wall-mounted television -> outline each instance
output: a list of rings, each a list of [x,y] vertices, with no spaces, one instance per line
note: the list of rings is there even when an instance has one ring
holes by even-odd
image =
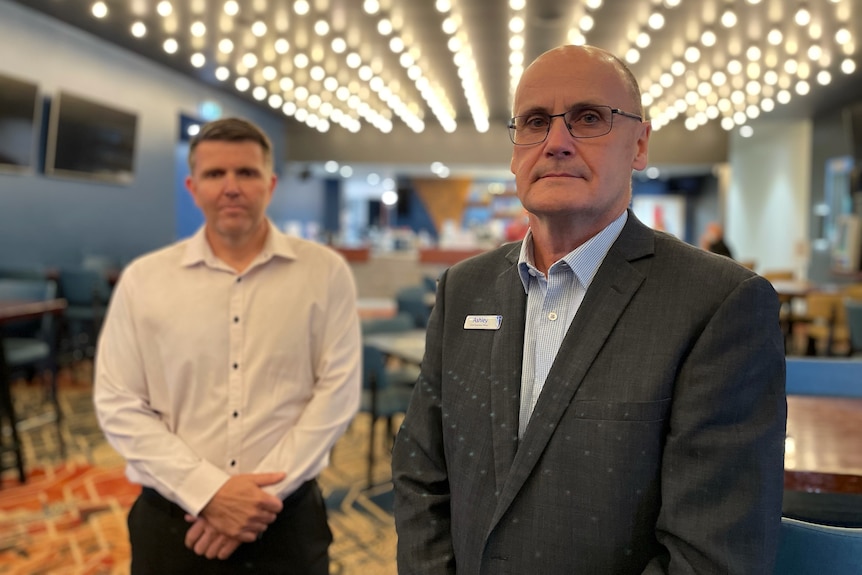
[[[18,171],[33,168],[35,144],[40,113],[38,86],[34,83],[0,74],[0,170]]]
[[[59,91],[51,102],[45,159],[45,173],[51,175],[79,177],[129,184],[133,179],[137,120],[137,115],[121,109],[64,91]]]

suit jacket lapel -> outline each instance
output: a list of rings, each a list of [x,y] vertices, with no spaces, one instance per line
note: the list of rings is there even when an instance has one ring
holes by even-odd
[[[517,244],[507,255],[507,259],[512,263],[496,280],[495,291],[496,300],[501,307],[499,312],[502,317],[502,325],[495,338],[492,351],[492,370],[491,405],[493,421],[493,447],[496,490],[501,491],[514,461],[518,441],[517,437],[519,412],[519,404],[526,308],[526,295],[516,267],[521,244]]]
[[[501,492],[492,526],[500,519],[532,471],[595,357],[604,345],[618,319],[645,278],[644,273],[633,265],[633,261],[652,254],[654,245],[653,232],[637,220],[630,211],[628,221],[616,242],[612,246],[591,284],[562,344],[542,390],[520,446],[518,448],[504,487]],[[517,430],[517,411],[514,422]]]

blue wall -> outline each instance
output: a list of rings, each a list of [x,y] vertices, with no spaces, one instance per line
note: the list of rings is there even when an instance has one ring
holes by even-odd
[[[283,158],[286,147],[284,116],[214,89],[27,8],[0,0],[0,72],[38,83],[42,95],[48,99],[59,90],[66,90],[138,114],[138,124],[134,182],[127,186],[45,176],[36,170],[24,174],[0,173],[0,266],[39,264],[51,266],[77,265],[85,254],[102,254],[122,262],[176,240],[176,185],[185,175],[177,174],[176,159],[180,114],[195,115],[201,102],[216,101],[226,115],[244,116],[264,127],[275,145],[275,158]],[[280,209],[294,205],[293,199],[279,200],[285,191],[280,184],[269,215],[279,222],[292,217]]]

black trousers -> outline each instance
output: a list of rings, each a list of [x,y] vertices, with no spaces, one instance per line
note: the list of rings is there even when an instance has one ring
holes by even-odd
[[[244,574],[267,575],[329,575],[328,548],[333,539],[327,521],[325,504],[316,481],[311,479],[284,500],[284,509],[256,542],[241,544],[227,560],[208,559],[185,547],[184,538],[191,525],[184,520],[185,512],[177,505],[164,498],[154,490],[145,487],[127,516],[132,555],[130,575],[227,575]]]

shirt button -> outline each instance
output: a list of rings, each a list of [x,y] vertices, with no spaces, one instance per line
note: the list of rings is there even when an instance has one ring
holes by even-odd
[[[233,366],[234,369],[238,369],[238,363],[234,363]]]
[[[232,414],[233,417],[236,418],[238,417],[238,412],[236,411],[235,410]]]
[[[236,465],[236,461],[235,460],[231,460],[230,462],[230,466],[233,467]]]
[[[239,277],[236,279],[236,283],[240,283],[242,279],[243,278]]]
[[[558,317],[557,313],[555,312],[549,312],[547,318],[551,321],[556,321]]]
[[[239,322],[239,317],[234,317],[234,322],[237,323]]]

